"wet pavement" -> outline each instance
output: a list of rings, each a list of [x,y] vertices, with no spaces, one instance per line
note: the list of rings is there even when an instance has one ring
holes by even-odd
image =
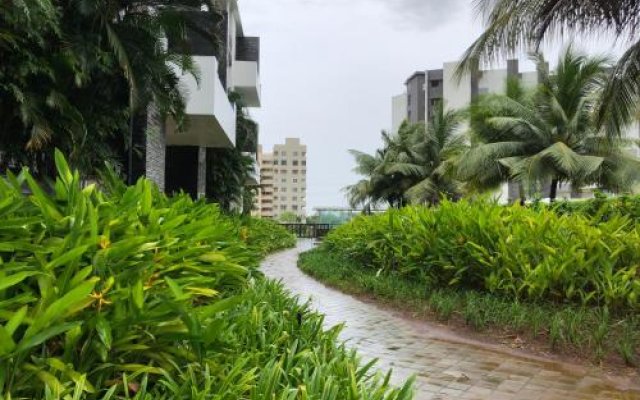
[[[384,310],[327,287],[302,273],[296,266],[298,254],[313,247],[313,241],[300,241],[298,248],[273,255],[264,261],[262,269],[267,276],[282,281],[293,294],[300,295],[302,301],[310,298],[315,309],[326,315],[327,327],[345,322],[345,327],[341,337],[352,347],[356,347],[364,360],[379,358],[378,367],[385,371],[392,368],[394,382],[400,383],[412,375],[416,375],[415,400],[477,399],[506,400],[581,400],[640,399],[640,388],[629,389],[627,382],[606,377],[596,370],[541,359],[517,354],[492,346],[483,345],[449,333],[443,334],[442,329],[427,322],[413,321],[391,311]]]

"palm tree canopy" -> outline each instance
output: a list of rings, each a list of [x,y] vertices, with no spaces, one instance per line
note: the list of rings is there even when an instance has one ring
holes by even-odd
[[[637,114],[640,95],[640,42],[637,37],[637,33],[640,28],[640,2],[636,0],[475,0],[477,12],[484,18],[485,30],[466,51],[458,70],[458,75],[477,69],[480,63],[500,61],[506,57],[522,52],[539,51],[544,40],[568,34],[582,35],[595,34],[610,34],[622,40],[628,41],[630,46],[613,69],[598,106],[598,124],[605,127],[608,135],[622,136],[627,125]]]
[[[559,61],[557,71],[552,75],[543,67],[547,64],[542,56],[535,56],[541,79],[539,86],[528,92],[515,88],[518,82],[511,82],[507,95],[492,95],[483,97],[470,108],[473,141],[480,143],[466,154],[459,168],[460,177],[479,189],[493,188],[509,179],[515,179],[530,190],[550,181],[556,185],[560,182],[570,182],[576,185],[595,183],[612,190],[628,189],[631,182],[635,179],[632,166],[637,166],[637,162],[625,155],[621,148],[626,144],[624,140],[603,135],[595,122],[598,97],[606,85],[606,60],[599,58],[590,58],[568,49]]]
[[[393,135],[383,132],[383,147],[373,155],[351,150],[356,162],[355,172],[365,177],[355,184],[345,188],[350,204],[355,207],[359,205],[370,206],[386,201],[390,206],[401,206],[408,202],[436,204],[441,196],[456,197],[459,193],[460,184],[455,180],[454,175],[457,158],[466,148],[466,139],[460,130],[464,119],[464,114],[456,111],[445,111],[440,104],[435,110],[433,117],[428,124],[411,124],[405,121],[399,129],[397,134]]]

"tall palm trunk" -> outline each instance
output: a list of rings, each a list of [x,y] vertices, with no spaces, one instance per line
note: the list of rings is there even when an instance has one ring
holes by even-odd
[[[555,200],[557,196],[557,191],[559,183],[559,181],[557,178],[553,178],[551,182],[550,190],[550,194],[549,199],[550,197],[550,201],[552,204]]]

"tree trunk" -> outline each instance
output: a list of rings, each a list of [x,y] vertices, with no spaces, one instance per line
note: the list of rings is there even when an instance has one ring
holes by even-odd
[[[554,203],[557,196],[557,191],[559,183],[559,181],[557,178],[553,178],[551,182],[550,190],[550,194],[549,199],[550,197],[550,203]]]

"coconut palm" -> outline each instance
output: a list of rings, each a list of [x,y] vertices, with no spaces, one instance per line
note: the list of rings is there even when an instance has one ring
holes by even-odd
[[[443,106],[440,102],[435,108],[433,116],[426,126],[419,124],[413,125],[409,131],[411,135],[411,144],[405,151],[402,157],[397,157],[387,168],[387,173],[396,173],[406,177],[409,183],[406,193],[406,197],[415,203],[421,203],[434,205],[438,203],[442,195],[451,198],[459,197],[461,186],[455,178],[455,171],[458,158],[467,147],[466,138],[460,131],[465,119],[464,113],[452,110],[445,111]]]
[[[473,147],[463,158],[459,170],[460,176],[476,187],[489,188],[512,178],[519,182],[531,192],[550,181],[550,199],[555,200],[559,183],[568,182],[577,187],[587,184],[596,184],[605,189],[615,191],[626,190],[638,178],[636,170],[639,165],[637,160],[624,152],[622,148],[626,143],[623,139],[606,137],[594,122],[594,111],[597,105],[598,97],[606,84],[606,64],[604,59],[586,57],[569,49],[560,59],[556,73],[550,74],[546,68],[546,63],[542,56],[535,56],[541,82],[535,90],[527,93],[515,82],[510,82],[507,95],[493,95],[482,98],[471,107],[471,125],[475,140],[482,144]]]
[[[356,183],[345,188],[346,196],[351,207],[356,208],[361,207],[366,210],[370,210],[383,200],[382,196],[380,183],[384,177],[379,173],[383,158],[383,152],[379,150],[372,155],[352,149],[348,151],[355,157],[356,166],[353,171],[364,177]]]
[[[617,39],[628,43],[628,48],[614,67],[608,83],[602,95],[598,111],[598,123],[606,128],[605,132],[610,135],[619,136],[623,133],[626,126],[636,115],[640,98],[640,42],[637,33],[640,28],[640,1],[636,0],[475,0],[478,12],[484,17],[486,29],[466,52],[458,73],[476,69],[481,62],[495,61],[519,51],[539,51],[540,45],[546,40],[568,34],[583,36],[593,34],[609,34]]]

